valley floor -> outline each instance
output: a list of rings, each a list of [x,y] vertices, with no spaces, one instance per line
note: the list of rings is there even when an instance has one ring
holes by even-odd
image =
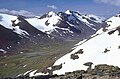
[[[52,65],[53,65],[54,62],[59,58],[71,51],[72,46],[77,42],[72,43],[74,42],[66,42],[62,43],[58,43],[50,44],[49,46],[49,44],[45,46],[45,45],[40,44],[32,46],[28,47],[30,48],[25,48],[19,49],[19,50],[24,52],[20,52],[20,54],[8,56],[6,55],[1,57],[0,55],[0,79],[2,78],[11,77],[15,77],[20,74],[24,74],[26,72],[31,70],[33,71],[37,69],[38,71],[38,72],[45,69],[46,68]],[[34,51],[32,52],[26,53],[29,51]]]

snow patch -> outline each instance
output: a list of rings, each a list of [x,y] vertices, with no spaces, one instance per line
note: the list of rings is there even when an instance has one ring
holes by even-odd
[[[119,54],[120,50],[119,51],[118,47],[120,43],[120,36],[119,38],[117,30],[114,34],[110,35],[107,33],[109,32],[105,32],[100,35],[96,36],[95,37],[91,39],[86,42],[83,42],[87,40],[85,40],[80,43],[77,44],[73,51],[62,57],[55,62],[54,65],[58,65],[65,62],[65,65],[64,63],[62,69],[54,71],[53,73],[56,74],[60,75],[61,74],[65,74],[65,72],[71,72],[77,70],[84,70],[82,69],[86,70],[88,68],[82,64],[85,64],[83,63],[89,62],[93,62],[94,65],[93,66],[97,65],[98,64],[106,64],[111,65],[120,66],[120,63],[116,61],[119,61],[120,59],[120,52]],[[72,60],[70,58],[71,54],[73,54],[81,49],[85,50],[84,51],[84,53],[82,54],[78,54],[79,58],[80,59]],[[107,48],[109,48],[110,51],[105,53],[101,53]]]
[[[29,35],[30,34],[25,31],[20,29],[19,26],[15,26],[14,28],[14,32],[16,32],[16,33],[24,36],[28,35],[29,37]]]
[[[45,73],[38,72],[40,73],[35,73],[38,71],[36,70],[33,71],[29,73],[29,77],[31,77],[43,75],[48,75],[50,73],[43,74]]]
[[[3,49],[0,49],[0,51],[4,53],[4,54],[8,52]]]
[[[26,65],[22,66],[24,67],[28,66]]]
[[[70,10],[66,10],[65,13],[67,14],[71,14]]]
[[[30,70],[26,72],[22,75],[26,75],[32,71],[33,70]]]

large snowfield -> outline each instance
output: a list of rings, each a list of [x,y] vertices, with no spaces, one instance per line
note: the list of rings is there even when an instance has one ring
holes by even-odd
[[[106,21],[109,25],[110,23],[110,27],[106,28],[109,30],[105,32],[100,33],[102,32],[99,33],[99,30],[96,34],[97,36],[94,37],[89,40],[86,41],[86,38],[85,41],[83,40],[84,43],[81,42],[77,44],[73,51],[57,60],[54,64],[54,65],[58,65],[62,63],[63,65],[61,69],[59,70],[54,71],[53,73],[56,74],[65,74],[65,72],[71,72],[77,70],[85,70],[88,68],[82,64],[85,64],[83,63],[89,62],[93,62],[93,67],[98,64],[105,64],[119,66],[120,68],[120,62],[119,64],[120,56],[120,47],[119,49],[120,43],[120,36],[118,35],[118,31],[115,31],[113,34],[109,35],[108,32],[109,32],[113,29],[114,29],[120,25],[120,21],[119,23],[120,18],[118,17],[113,17],[109,19]],[[84,53],[82,54],[78,54],[79,58],[74,60],[70,58],[71,54],[73,54],[80,50],[81,49],[83,49]],[[109,51],[105,52],[106,48]],[[113,21],[109,23],[107,21]],[[98,33],[99,35],[97,35]]]

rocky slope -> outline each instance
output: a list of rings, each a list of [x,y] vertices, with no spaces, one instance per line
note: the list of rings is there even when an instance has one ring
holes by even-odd
[[[14,78],[15,79],[28,79],[32,78],[37,79],[120,79],[120,68],[117,66],[110,65],[104,64],[99,64],[97,65],[92,69],[90,71],[86,70],[87,71],[83,70],[79,70],[71,72],[67,72],[63,75],[51,75],[53,76],[49,75],[44,75],[32,77],[29,77],[29,75],[22,76],[22,75],[18,77]],[[9,76],[8,78],[10,78]],[[11,79],[13,79],[12,77]]]
[[[57,75],[54,77],[48,78],[51,79],[120,79],[120,68],[112,65],[102,64],[98,64],[100,65],[96,65],[94,68],[94,70],[93,68],[90,72],[82,70],[81,70],[70,72],[65,73],[65,75],[63,75],[57,76]]]

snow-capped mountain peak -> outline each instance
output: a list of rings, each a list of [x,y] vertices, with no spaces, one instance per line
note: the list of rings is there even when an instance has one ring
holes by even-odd
[[[52,11],[51,11],[47,13],[48,15],[49,16],[53,16],[57,14]]]
[[[58,23],[59,19],[60,21],[61,19],[57,14],[52,11],[51,11],[46,14],[40,17],[43,17],[39,19],[37,18],[32,18],[26,19],[29,23],[38,29],[43,32],[44,32],[53,30],[58,27],[56,26],[54,26]]]
[[[72,14],[72,11],[68,10],[66,10],[65,13],[68,14]]]

